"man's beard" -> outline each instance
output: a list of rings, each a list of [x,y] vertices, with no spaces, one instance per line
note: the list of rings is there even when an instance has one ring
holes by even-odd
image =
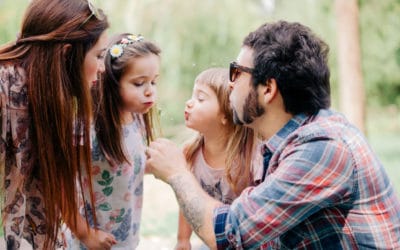
[[[233,119],[234,123],[239,125],[250,124],[258,117],[265,113],[265,109],[259,105],[258,100],[258,94],[256,90],[252,89],[246,99],[242,109],[243,117],[243,119],[240,119],[239,115],[235,109],[233,109]]]

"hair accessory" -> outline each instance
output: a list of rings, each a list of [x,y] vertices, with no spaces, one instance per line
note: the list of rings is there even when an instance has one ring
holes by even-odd
[[[129,45],[130,44],[144,40],[144,37],[140,35],[129,35],[121,39],[121,41],[117,43],[110,48],[109,52],[113,60],[114,59],[119,58],[123,53],[125,47]]]

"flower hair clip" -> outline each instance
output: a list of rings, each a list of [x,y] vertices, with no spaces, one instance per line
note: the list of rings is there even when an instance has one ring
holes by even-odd
[[[124,52],[124,48],[130,44],[144,40],[144,37],[140,35],[129,35],[121,39],[121,41],[117,43],[110,48],[109,52],[112,58],[112,59],[116,59],[120,57],[123,53]]]

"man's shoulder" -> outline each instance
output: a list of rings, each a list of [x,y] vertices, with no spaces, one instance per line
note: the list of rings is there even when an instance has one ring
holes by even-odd
[[[305,140],[330,139],[337,140],[345,137],[350,131],[354,131],[354,128],[347,120],[343,115],[337,112],[330,110],[321,110],[318,114],[309,117],[294,133],[297,139],[301,140]]]

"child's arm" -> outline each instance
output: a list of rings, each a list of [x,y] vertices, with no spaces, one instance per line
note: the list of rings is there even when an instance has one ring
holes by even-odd
[[[79,215],[77,218],[77,221],[75,230],[71,229],[72,233],[89,249],[111,249],[112,245],[116,244],[117,242],[112,234],[107,233],[103,231],[91,228],[87,226],[86,222],[83,217]]]
[[[178,235],[177,236],[177,243],[175,247],[175,250],[189,250],[191,249],[190,238],[192,233],[192,229],[190,225],[186,220],[181,210],[180,209],[179,213]]]

